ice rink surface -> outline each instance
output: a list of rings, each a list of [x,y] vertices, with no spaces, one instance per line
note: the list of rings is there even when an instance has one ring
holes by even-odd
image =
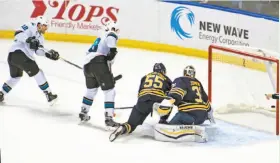
[[[129,163],[158,162],[162,163],[183,162],[202,163],[206,162],[217,163],[249,163],[279,163],[279,138],[272,134],[254,130],[217,120],[217,134],[215,138],[207,143],[177,143],[161,142],[154,140],[147,130],[148,126],[159,121],[154,117],[148,117],[144,125],[137,128],[133,134],[121,138],[112,143],[108,140],[110,132],[104,130],[104,125],[103,92],[100,90],[90,111],[91,119],[91,125],[85,126],[78,126],[78,115],[86,87],[82,71],[62,61],[53,61],[46,58],[37,56],[37,63],[44,72],[53,92],[58,94],[58,100],[55,106],[51,107],[47,104],[45,97],[37,85],[35,79],[28,77],[26,73],[19,83],[6,98],[5,104],[0,106],[0,145],[2,157],[2,163],[52,163],[109,162]],[[123,78],[116,83],[116,107],[134,105],[136,101],[138,88],[141,77],[151,71],[155,62],[163,62],[167,68],[167,75],[172,79],[182,75],[183,68],[190,64],[195,66],[197,70],[197,78],[201,80],[207,89],[207,61],[189,57],[132,49],[120,48],[113,69],[114,75],[123,74]],[[89,44],[64,43],[47,41],[45,47],[51,49],[57,50],[61,56],[75,63],[82,65],[85,53],[90,46]],[[0,84],[9,78],[9,69],[6,61],[9,48],[12,42],[11,40],[0,40]],[[128,118],[130,110],[118,110],[116,120],[124,123]],[[222,79],[229,83],[232,79]]]

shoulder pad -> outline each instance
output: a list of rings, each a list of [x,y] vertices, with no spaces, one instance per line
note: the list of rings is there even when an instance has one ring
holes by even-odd
[[[113,32],[111,32],[107,34],[107,37],[111,36],[115,38],[117,40],[118,40],[118,36]]]

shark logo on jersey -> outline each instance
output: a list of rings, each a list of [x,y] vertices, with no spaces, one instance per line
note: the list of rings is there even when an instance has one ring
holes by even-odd
[[[192,36],[190,32],[186,32],[185,29],[186,27],[181,24],[184,21],[188,21],[188,22],[191,28],[194,24],[195,20],[195,16],[193,12],[188,8],[186,7],[181,6],[174,9],[171,15],[170,26],[171,24],[171,30],[176,33],[178,37],[182,40],[183,40],[183,37],[188,38],[192,38]]]

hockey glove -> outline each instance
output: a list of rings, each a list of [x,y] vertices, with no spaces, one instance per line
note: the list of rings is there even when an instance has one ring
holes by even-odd
[[[117,48],[110,48],[110,52],[108,54],[106,58],[108,61],[112,61],[115,57],[118,52],[117,53]]]
[[[54,60],[58,60],[59,58],[59,53],[56,51],[51,49],[51,50],[45,53],[45,56],[50,59]]]
[[[35,50],[37,50],[40,44],[39,40],[37,39],[33,36],[34,37],[29,37],[26,41],[26,43],[29,43],[29,48]]]

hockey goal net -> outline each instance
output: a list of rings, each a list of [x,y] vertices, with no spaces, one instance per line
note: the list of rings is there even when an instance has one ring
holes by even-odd
[[[215,118],[223,120],[232,123],[263,131],[265,131],[279,135],[279,101],[274,99],[268,100],[266,99],[265,94],[272,93],[279,93],[279,60],[270,52],[258,49],[252,49],[241,47],[228,47],[213,45],[209,46],[208,65],[208,91],[209,99],[214,107],[215,111]]]

